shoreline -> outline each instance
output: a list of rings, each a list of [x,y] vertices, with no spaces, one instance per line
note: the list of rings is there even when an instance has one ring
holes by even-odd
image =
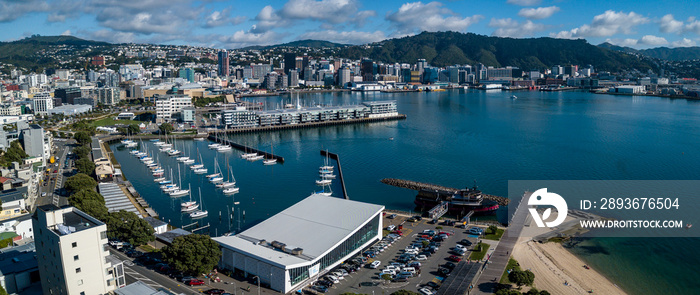
[[[586,263],[559,243],[540,243],[524,238],[520,238],[514,249],[512,257],[519,262],[521,269],[530,269],[535,275],[535,280],[533,286],[541,290],[546,290],[552,294],[589,294],[592,289],[594,294],[628,294],[599,272],[591,268],[585,269]]]

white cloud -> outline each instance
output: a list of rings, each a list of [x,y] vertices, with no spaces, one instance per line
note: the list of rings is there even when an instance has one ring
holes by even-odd
[[[64,31],[62,34],[61,32],[61,36],[71,36],[71,31],[69,30]]]
[[[135,41],[135,34],[130,32],[129,33],[123,32],[116,32],[111,30],[103,29],[96,31],[92,32],[78,31],[79,35],[86,35],[89,39],[93,40],[102,41],[113,43],[131,43]]]
[[[21,0],[17,1],[0,1],[0,22],[9,22],[14,20],[28,13],[48,11],[51,7],[45,1],[37,0]]]
[[[271,29],[284,26],[288,24],[288,21],[279,16],[272,6],[268,5],[262,9],[254,19],[258,22],[249,30],[253,33],[265,33]]]
[[[681,21],[675,20],[672,14],[668,14],[664,16],[663,16],[658,22],[661,32],[668,33],[678,33],[682,31],[683,29],[683,22]]]
[[[298,37],[299,40],[306,39],[325,40],[337,43],[348,44],[365,44],[380,41],[386,39],[384,32],[380,31],[371,32],[349,31],[344,31],[324,30],[326,31],[308,32],[303,34]]]
[[[550,36],[558,38],[600,37],[606,37],[618,34],[631,34],[636,26],[643,24],[648,23],[649,19],[643,16],[633,12],[627,13],[608,10],[605,13],[595,16],[590,25],[587,24],[569,31],[562,31],[555,34],[553,32]]]
[[[639,44],[646,45],[656,46],[665,45],[669,43],[665,38],[651,35],[645,35],[639,40]]]
[[[197,6],[194,0],[98,0],[89,2],[86,7],[86,11],[95,14],[95,18],[101,26],[122,32],[130,32],[147,35],[155,33],[162,34],[174,34],[179,33],[190,27],[192,22],[201,18],[204,11],[203,7]]]
[[[626,39],[606,39],[606,41],[604,41],[614,45],[627,47],[631,47],[636,46],[639,42],[639,40],[635,39],[628,38]]]
[[[683,38],[682,40],[675,41],[671,43],[671,46],[674,47],[689,47],[696,46],[696,42],[692,40],[687,38]]]
[[[354,19],[352,21],[357,27],[361,27],[364,26],[368,18],[377,16],[377,15],[376,11],[372,10],[366,10],[364,11],[359,11],[356,15]]]
[[[231,24],[235,25],[241,23],[246,20],[246,16],[241,16],[231,17],[230,7],[229,9],[228,7],[220,11],[214,11],[206,17],[204,27],[207,28],[216,27]]]
[[[524,8],[519,11],[518,15],[526,18],[533,19],[543,19],[548,18],[555,13],[560,11],[560,8],[556,6],[548,6],[550,7],[528,8]]]
[[[541,0],[508,0],[507,3],[521,6],[532,6],[539,5],[541,2]]]
[[[533,21],[528,20],[521,24],[518,22],[510,18],[502,19],[498,19],[492,18],[489,24],[489,27],[498,28],[491,35],[502,37],[525,37],[532,36],[536,32],[545,30],[546,26],[542,24],[538,24],[531,22]]]
[[[482,19],[483,17],[479,15],[464,18],[457,16],[454,12],[449,9],[441,7],[443,4],[439,2],[432,2],[425,4],[421,2],[404,3],[395,13],[388,12],[385,18],[393,24],[397,29],[397,34],[403,34],[412,33],[418,31],[465,31],[468,27]]]
[[[218,42],[225,44],[226,47],[231,48],[239,48],[254,45],[268,45],[272,44],[280,39],[278,33],[272,31],[268,31],[263,33],[258,33],[246,32],[241,30],[236,32],[232,35],[228,36],[218,36]]]
[[[692,18],[688,20],[689,23],[685,25],[684,31],[687,32],[691,32],[700,35],[700,21],[693,18]]]
[[[287,18],[298,19],[308,19],[328,22],[333,23],[341,23],[349,20],[358,11],[359,3],[355,0],[323,0],[319,1],[313,0],[289,0],[280,11],[280,15]]]

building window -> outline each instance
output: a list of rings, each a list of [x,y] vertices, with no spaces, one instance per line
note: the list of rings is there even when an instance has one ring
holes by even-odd
[[[107,233],[106,231],[103,231],[100,233],[101,239],[107,239]]]
[[[79,286],[83,285],[83,281],[81,278],[79,281],[78,279],[77,285]]]
[[[80,295],[85,295],[85,292],[83,291],[84,292],[80,292]]]
[[[76,248],[77,246],[77,242],[73,242],[72,244],[72,248]]]
[[[76,268],[75,271],[76,273],[80,273],[81,272],[81,268]]]
[[[74,261],[78,261],[79,259],[79,255],[75,255],[74,257]]]

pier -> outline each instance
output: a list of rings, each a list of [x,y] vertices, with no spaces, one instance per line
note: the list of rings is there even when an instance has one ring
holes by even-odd
[[[344,125],[351,124],[367,123],[398,120],[406,119],[406,115],[402,114],[397,114],[399,115],[391,116],[372,118],[360,118],[354,119],[334,120],[318,122],[311,122],[295,124],[262,126],[243,127],[213,131],[209,134],[218,133],[231,134],[250,133],[276,131],[310,128],[314,128],[326,126]]]
[[[382,183],[402,188],[405,188],[419,191],[423,190],[432,191],[441,191],[447,193],[456,193],[459,189],[447,187],[439,185],[399,179],[390,178],[386,178],[381,180]],[[481,194],[483,195],[484,199],[496,201],[499,206],[507,206],[509,203],[509,199],[503,197],[485,194]]]
[[[338,176],[340,180],[341,185],[344,198],[347,200],[349,200],[347,193],[342,170],[341,164],[338,155],[333,153],[328,152],[324,150],[321,150],[321,154],[322,156],[326,156],[332,159],[336,160],[336,161],[338,165]]]
[[[256,153],[260,155],[264,155],[266,159],[275,159],[279,163],[284,163],[284,158],[280,156],[243,145],[224,139],[218,137],[214,135],[209,135],[208,139],[212,141],[231,146],[232,147],[244,152],[249,153]]]

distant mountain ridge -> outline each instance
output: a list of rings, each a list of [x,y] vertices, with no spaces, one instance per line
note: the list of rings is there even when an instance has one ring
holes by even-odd
[[[598,70],[607,70],[614,71],[634,68],[645,70],[653,68],[652,64],[637,57],[612,50],[592,45],[582,39],[575,40],[547,38],[525,38],[521,39],[494,37],[470,33],[448,32],[424,32],[417,35],[394,39],[390,39],[371,44],[367,46],[350,46],[339,49],[338,56],[356,59],[366,57],[385,62],[415,63],[419,59],[424,58],[430,64],[436,66],[446,66],[458,64],[473,64],[482,63],[487,66],[501,67],[506,66],[514,66],[524,70],[534,70],[550,68],[555,65],[592,65]]]
[[[306,39],[304,40],[299,40],[286,43],[273,45],[263,46],[249,46],[240,49],[245,50],[262,50],[278,48],[283,47],[297,47],[320,48],[338,48],[347,46],[351,45],[331,42],[330,41],[318,40]]]
[[[696,60],[700,58],[700,47],[675,47],[677,48],[659,47],[655,48],[638,50],[633,48],[618,46],[606,42],[599,45],[599,47],[624,52],[641,54],[648,57],[672,61]]]

